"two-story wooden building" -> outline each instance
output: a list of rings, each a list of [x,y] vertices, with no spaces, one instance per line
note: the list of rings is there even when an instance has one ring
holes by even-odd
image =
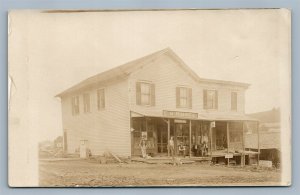
[[[178,144],[185,145],[186,153],[191,156],[198,155],[195,149],[200,146],[205,136],[209,138],[208,146],[209,150],[208,155],[213,156],[224,156],[230,152],[233,156],[246,154],[244,147],[244,134],[252,128],[256,128],[257,123],[245,115],[244,107],[245,103],[245,91],[249,85],[245,83],[208,79],[201,78],[190,69],[171,49],[167,48],[86,79],[56,96],[61,98],[64,138],[64,147],[66,152],[73,153],[80,148],[80,144],[86,145],[92,153],[102,155],[106,148],[121,156],[131,156],[140,155],[139,141],[143,136],[147,141],[147,154],[152,155],[168,155],[167,143],[172,135],[174,138],[176,151],[178,155]]]

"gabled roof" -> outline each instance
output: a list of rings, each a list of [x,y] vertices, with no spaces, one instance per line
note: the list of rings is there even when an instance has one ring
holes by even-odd
[[[61,97],[67,94],[74,92],[83,88],[97,83],[101,83],[113,80],[125,79],[133,72],[139,69],[143,66],[163,55],[167,54],[175,59],[183,70],[194,79],[198,82],[206,82],[218,84],[232,85],[247,88],[250,84],[237,82],[218,80],[201,78],[191,69],[184,63],[182,59],[177,56],[169,47],[165,49],[161,50],[143,57],[129,62],[96,75],[84,80],[68,89],[56,95],[56,97]]]

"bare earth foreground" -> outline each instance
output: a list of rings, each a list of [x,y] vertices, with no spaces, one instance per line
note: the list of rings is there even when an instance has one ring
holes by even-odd
[[[86,187],[91,186],[95,187],[100,186],[180,186],[214,186],[218,185],[233,186],[235,185],[240,186],[259,185],[257,186],[276,185],[280,185],[280,171],[276,170],[266,170],[258,169],[258,170],[248,167],[243,168],[237,167],[213,166],[206,164],[187,164],[176,166],[165,164],[149,164],[133,162],[128,164],[100,164],[94,163],[84,160],[77,160],[73,161],[40,161],[39,165],[40,187],[70,187],[74,186],[79,187]]]

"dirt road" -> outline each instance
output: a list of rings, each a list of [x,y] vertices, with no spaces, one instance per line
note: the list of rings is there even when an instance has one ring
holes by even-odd
[[[253,184],[254,185],[275,185],[280,183],[280,172],[275,170],[255,170],[247,168],[216,166],[201,164],[193,164],[176,166],[164,164],[147,164],[141,163],[119,164],[102,164],[92,163],[88,161],[80,160],[75,161],[55,161],[51,162],[47,161],[40,161],[39,169],[40,175],[40,186],[53,186],[51,187],[74,186],[84,187],[93,186],[157,186],[161,185],[170,186],[182,185],[193,186],[222,185],[232,185],[245,186]]]

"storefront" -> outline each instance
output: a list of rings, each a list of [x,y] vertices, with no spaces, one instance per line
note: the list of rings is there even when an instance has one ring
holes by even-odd
[[[175,150],[175,155],[180,156],[207,156],[210,151],[210,141],[209,137],[210,121],[202,121],[195,118],[188,118],[184,116],[191,116],[196,113],[187,114],[180,112],[173,113],[169,112],[168,113],[164,112],[165,117],[143,116],[137,116],[131,117],[131,126],[132,148],[132,152],[133,156],[140,156],[141,154],[140,144],[142,139],[145,139],[147,144],[147,153],[151,156],[170,156],[170,152],[168,149],[168,141],[172,136],[174,140]],[[194,117],[198,117],[196,114]],[[176,118],[180,116],[182,118]]]
[[[258,121],[236,120],[216,120],[216,121],[191,118],[194,113],[189,114],[183,113],[168,113],[164,112],[164,116],[159,117],[153,116],[136,115],[131,117],[132,152],[132,156],[140,156],[141,152],[140,143],[142,139],[146,140],[147,146],[147,153],[149,156],[156,157],[171,156],[170,152],[168,149],[168,141],[173,136],[175,148],[175,155],[185,157],[204,157],[208,156],[218,158],[231,158],[241,164],[245,164],[245,156],[249,155],[245,149],[244,138],[246,133],[257,133],[257,141],[259,135],[257,129]],[[254,154],[258,156],[259,150]],[[195,114],[194,117],[198,117]]]

